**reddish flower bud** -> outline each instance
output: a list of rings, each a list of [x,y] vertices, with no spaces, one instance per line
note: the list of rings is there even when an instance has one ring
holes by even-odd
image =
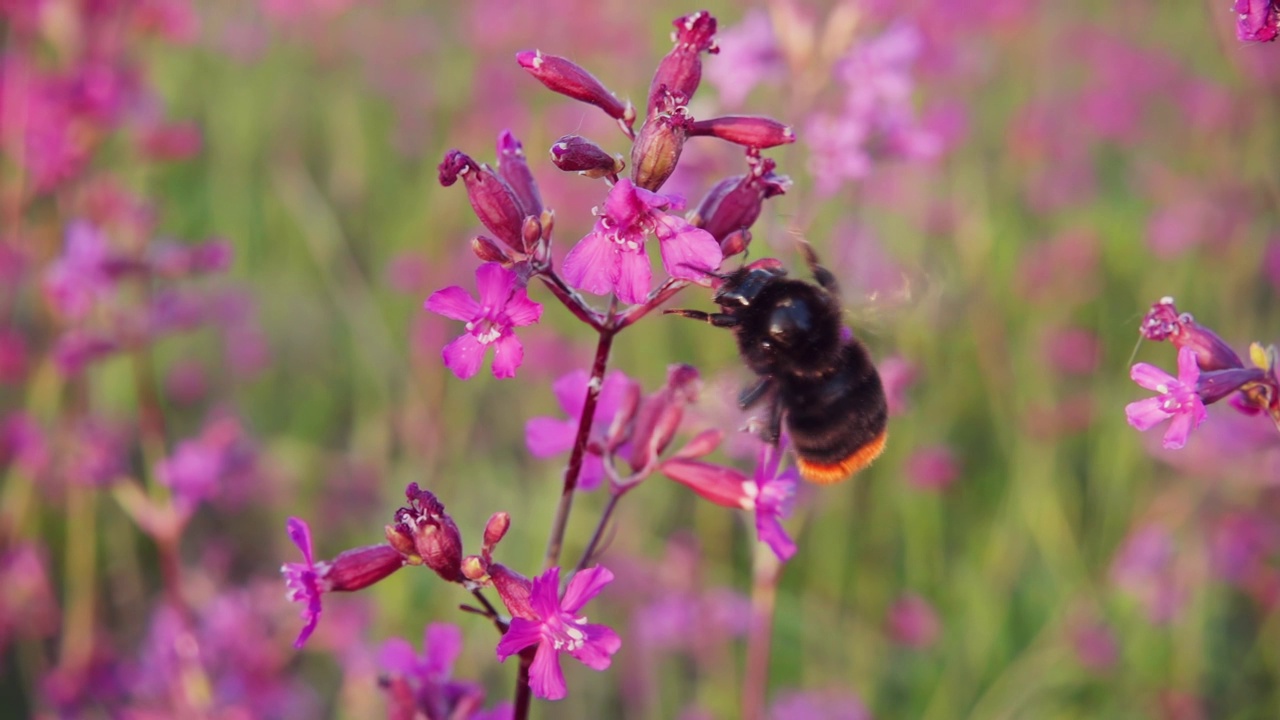
[[[718,448],[724,437],[723,431],[714,428],[703,431],[697,435],[678,451],[673,457],[685,459],[693,459],[709,454]]]
[[[509,130],[504,130],[499,136],[497,144],[498,172],[512,190],[520,204],[524,216],[537,216],[541,214],[543,206],[538,187],[529,167],[522,145]]]
[[[683,412],[686,405],[695,400],[701,385],[699,373],[693,366],[677,364],[669,367],[666,385],[643,402],[636,416],[630,463],[635,471],[652,466],[670,443],[683,418]]]
[[[536,621],[538,614],[532,609],[530,598],[533,585],[529,579],[499,563],[493,563],[488,569],[488,573],[494,587],[504,604],[513,617],[520,617]]]
[[[396,512],[396,532],[413,538],[415,549],[425,565],[449,582],[462,582],[464,578],[461,572],[462,544],[458,528],[445,511],[444,507],[432,493],[422,489],[415,483],[411,483],[405,491],[410,504]]]
[[[762,210],[764,200],[784,194],[791,185],[789,177],[774,174],[775,163],[771,158],[751,162],[751,171],[746,174],[727,178],[714,186],[687,218],[691,223],[705,230],[722,243],[732,233],[750,228],[758,218]],[[725,256],[732,254],[725,250]]]
[[[632,180],[635,186],[655,192],[665,183],[677,166],[687,134],[687,127],[691,120],[683,104],[674,104],[681,99],[671,98],[671,111],[648,116],[633,145],[631,156]]]
[[[375,545],[344,551],[330,561],[317,563],[320,576],[332,591],[356,591],[367,587],[383,579],[398,570],[406,564],[406,560],[400,551],[390,545]]]
[[[484,583],[488,582],[488,563],[480,557],[475,555],[469,555],[464,558],[461,564],[461,569],[463,574],[468,580],[479,583]]]
[[[493,549],[505,535],[510,525],[510,515],[505,512],[499,512],[492,515],[485,527],[483,537],[482,554],[485,559],[489,561]]]
[[[522,250],[520,232],[525,214],[515,193],[507,183],[487,165],[479,165],[467,155],[457,150],[450,150],[439,167],[439,179],[442,185],[447,187],[453,185],[459,177],[463,179],[470,202],[477,217],[486,228],[500,240],[517,250]]]
[[[749,246],[752,238],[750,231],[745,229],[733,232],[726,236],[720,243],[722,255],[726,258],[745,252]]]
[[[619,173],[625,165],[620,155],[610,155],[597,144],[579,135],[566,135],[553,144],[550,150],[553,162],[559,169],[569,172],[577,172],[590,178],[598,178]]]
[[[474,254],[481,262],[496,262],[501,263],[504,267],[508,267],[512,264],[513,260],[506,252],[491,239],[481,235],[472,239],[471,243],[471,247]]]
[[[1165,297],[1153,305],[1140,326],[1140,333],[1147,339],[1159,341],[1168,340],[1179,350],[1185,346],[1195,351],[1198,365],[1202,371],[1218,370],[1243,367],[1243,362],[1224,340],[1212,331],[1199,325],[1189,313],[1178,313],[1172,297]]]
[[[652,80],[648,100],[648,115],[653,115],[662,102],[665,91],[680,93],[686,98],[691,98],[699,86],[702,72],[701,52],[715,54],[720,52],[713,39],[717,28],[717,20],[706,11],[699,11],[676,19],[673,24],[676,29],[672,34],[673,48],[661,61]]]
[[[537,50],[516,53],[517,62],[545,86],[555,92],[598,107],[629,129],[635,121],[635,111],[629,102],[625,104],[604,87],[602,83],[580,66],[564,58],[552,55],[546,55]]]
[[[753,116],[725,116],[694,122],[688,128],[688,136],[711,136],[753,149],[765,149],[795,142],[796,136],[791,127],[770,118]]]
[[[419,565],[421,558],[417,557],[417,550],[412,534],[404,527],[397,524],[384,526],[384,535],[389,544],[404,556]],[[411,560],[416,557],[416,561]]]
[[[1195,389],[1203,404],[1207,405],[1218,401],[1250,384],[1267,382],[1270,376],[1266,371],[1260,368],[1234,368],[1230,369],[1201,372],[1197,380]]]
[[[702,497],[721,506],[737,509],[751,509],[754,498],[747,496],[746,487],[748,479],[744,474],[734,469],[700,461],[680,458],[672,458],[663,462],[661,466],[662,472],[673,480],[689,487]]]

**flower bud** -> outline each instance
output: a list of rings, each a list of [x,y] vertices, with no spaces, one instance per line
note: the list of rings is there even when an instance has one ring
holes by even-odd
[[[625,165],[620,155],[610,155],[597,144],[579,135],[567,135],[560,138],[551,148],[552,159],[557,168],[569,172],[577,172],[591,178],[598,178],[610,175],[615,175],[622,171]]]
[[[674,458],[693,459],[707,455],[717,449],[725,437],[723,431],[713,428],[701,432],[675,453]]]
[[[478,165],[472,158],[457,150],[450,150],[439,166],[439,180],[444,187],[452,186],[459,177],[463,179],[470,202],[477,217],[486,228],[500,240],[517,250],[522,250],[520,231],[525,214],[515,193],[507,183],[487,165]]]
[[[493,563],[489,568],[488,574],[497,593],[512,616],[536,621],[539,617],[530,604],[532,585],[529,579],[499,563]]]
[[[404,556],[411,559],[417,557],[416,545],[412,535],[407,529],[397,524],[384,526],[384,535],[389,544]],[[422,559],[417,558],[418,562]]]
[[[471,246],[474,255],[482,262],[497,262],[508,268],[514,260],[490,238],[480,235],[472,239]]]
[[[632,455],[629,461],[633,468],[637,470],[651,466],[670,443],[683,418],[683,412],[686,405],[695,399],[701,385],[699,373],[693,366],[677,364],[669,367],[666,385],[643,402],[636,418],[632,447]]]
[[[512,190],[520,204],[524,216],[537,216],[541,214],[543,206],[538,187],[529,167],[522,145],[509,130],[504,130],[499,136],[497,144],[498,173]]]
[[[555,92],[598,107],[627,128],[634,124],[636,112],[629,102],[624,104],[585,69],[564,58],[552,55],[546,55],[537,50],[516,53],[517,62],[545,86]]]
[[[651,83],[648,99],[648,115],[652,116],[661,104],[666,91],[681,93],[686,98],[691,98],[699,86],[702,73],[701,52],[715,54],[720,52],[713,39],[717,28],[717,20],[706,11],[700,11],[676,19],[673,23],[676,29],[671,36],[675,45],[659,64]]]
[[[677,166],[687,134],[686,127],[691,120],[684,105],[673,105],[672,111],[649,116],[641,129],[633,146],[631,155],[632,179],[635,186],[655,192],[665,183]]]
[[[1247,384],[1267,382],[1268,376],[1266,371],[1260,368],[1233,368],[1224,370],[1202,371],[1196,383],[1196,392],[1200,397],[1202,402],[1206,405],[1216,402],[1241,389]]]
[[[486,524],[483,535],[482,556],[487,559],[491,557],[492,550],[504,537],[510,526],[510,515],[505,512],[498,512],[493,515]]]
[[[705,230],[722,243],[731,233],[750,228],[759,217],[765,199],[784,194],[791,184],[789,177],[774,174],[775,163],[771,158],[752,162],[750,173],[727,178],[713,187],[688,217],[691,223]],[[725,251],[726,256],[732,253]]]
[[[488,563],[481,557],[474,555],[469,555],[464,558],[461,564],[461,570],[463,575],[472,582],[483,583],[489,580],[487,571]]]
[[[1189,347],[1196,352],[1197,363],[1202,371],[1209,371],[1243,367],[1243,362],[1224,340],[1212,331],[1199,325],[1189,313],[1178,313],[1172,297],[1165,297],[1153,305],[1140,326],[1140,333],[1147,339],[1159,341],[1168,340],[1178,349]]]
[[[344,551],[330,561],[317,563],[318,574],[328,588],[334,591],[355,591],[368,587],[398,570],[407,563],[400,551],[390,545],[375,545]]]
[[[691,123],[688,129],[689,137],[709,136],[754,149],[765,149],[795,142],[796,136],[791,127],[770,118],[754,116],[725,116]]]
[[[746,251],[750,244],[752,236],[749,230],[742,229],[731,233],[720,241],[720,245],[723,257],[728,258]]]
[[[451,582],[462,582],[464,578],[461,572],[462,544],[458,529],[436,497],[428,491],[420,489],[417,483],[411,483],[406,490],[409,506],[400,508],[396,515],[396,532],[412,537],[417,553],[422,559],[424,564],[444,579]]]

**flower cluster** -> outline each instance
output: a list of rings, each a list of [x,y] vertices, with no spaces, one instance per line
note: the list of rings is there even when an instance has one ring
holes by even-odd
[[[1125,410],[1129,424],[1141,431],[1146,431],[1167,420],[1172,420],[1163,438],[1165,449],[1180,449],[1185,445],[1189,434],[1207,418],[1205,406],[1227,398],[1236,409],[1247,414],[1267,413],[1280,429],[1280,380],[1277,375],[1280,356],[1275,346],[1263,347],[1255,342],[1249,351],[1253,367],[1248,367],[1220,336],[1197,323],[1189,313],[1178,313],[1172,298],[1166,297],[1153,305],[1141,324],[1141,333],[1145,339],[1171,342],[1178,350],[1176,377],[1147,363],[1137,363],[1131,370],[1131,378],[1143,388],[1157,392],[1157,396],[1129,404]]]

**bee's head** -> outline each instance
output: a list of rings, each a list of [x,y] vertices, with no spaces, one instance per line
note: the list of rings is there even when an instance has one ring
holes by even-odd
[[[731,307],[748,307],[762,290],[776,280],[786,275],[786,271],[778,260],[771,258],[764,258],[743,266],[737,270],[720,278],[721,281],[713,297],[713,301],[722,306]]]

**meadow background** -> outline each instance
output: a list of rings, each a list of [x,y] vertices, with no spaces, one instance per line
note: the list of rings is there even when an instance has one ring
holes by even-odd
[[[559,492],[564,458],[534,459],[524,447],[525,421],[559,414],[550,383],[591,362],[594,338],[536,283],[543,321],[520,332],[527,353],[516,379],[455,379],[439,356],[460,325],[422,310],[423,299],[446,284],[472,287],[471,237],[480,229],[460,187],[441,188],[435,167],[451,147],[491,163],[496,135],[510,128],[523,143],[556,222],[559,257],[588,230],[605,186],[553,168],[546,149],[564,133],[583,133],[617,153],[627,148],[603,112],[547,92],[513,61],[516,51],[536,48],[571,58],[641,105],[674,18],[701,7],[613,0],[443,3],[327,0],[22,0],[0,3],[3,38],[0,223],[0,717],[383,717],[377,648],[392,636],[418,643],[427,622],[458,623],[467,641],[453,675],[485,684],[491,704],[510,698],[516,663],[494,663],[495,632],[485,620],[456,610],[469,596],[422,568],[409,568],[358,594],[327,595],[318,633],[297,653],[298,608],[286,602],[278,566],[300,558],[283,531],[288,515],[309,521],[319,558],[380,540],[410,481],[434,491],[473,546],[491,512],[512,513],[501,561],[536,575]],[[765,206],[750,252],[799,266],[793,238],[805,236],[841,278],[850,320],[898,392],[886,455],[850,483],[803,490],[787,526],[800,545],[778,585],[768,691],[772,718],[1273,718],[1280,714],[1280,434],[1270,421],[1217,406],[1182,451],[1167,451],[1125,423],[1124,404],[1149,395],[1128,379],[1133,361],[1174,368],[1171,346],[1137,342],[1141,315],[1165,295],[1234,345],[1275,342],[1280,321],[1280,47],[1238,42],[1230,2],[832,2],[704,3],[720,19],[722,55],[710,57],[691,114],[762,113],[793,125],[800,141],[767,153],[795,185]],[[533,718],[738,718],[755,534],[746,519],[656,475],[623,500],[603,562],[619,576],[589,610],[623,637],[623,648],[603,674],[567,661],[568,699],[534,705]],[[696,365],[705,384],[686,428],[737,427],[730,403],[746,377],[728,333],[654,314],[618,336],[611,363],[654,390],[675,361]],[[124,270],[74,318],[51,292],[49,276],[77,222],[97,228],[117,256],[142,258],[217,237],[231,257],[225,270],[138,281]],[[849,87],[832,77],[832,60],[877,46],[865,80],[912,142],[871,133],[862,159],[839,154],[815,127],[847,112]],[[173,498],[156,471],[185,440],[235,446],[174,532]],[[695,203],[709,184],[741,167],[739,150],[694,138],[669,186]],[[566,558],[584,547],[607,496],[580,495],[567,534]],[[757,51],[770,35],[811,52],[799,66]],[[689,287],[671,305],[710,309],[709,292]],[[191,614],[173,613],[165,589],[180,586]]]

